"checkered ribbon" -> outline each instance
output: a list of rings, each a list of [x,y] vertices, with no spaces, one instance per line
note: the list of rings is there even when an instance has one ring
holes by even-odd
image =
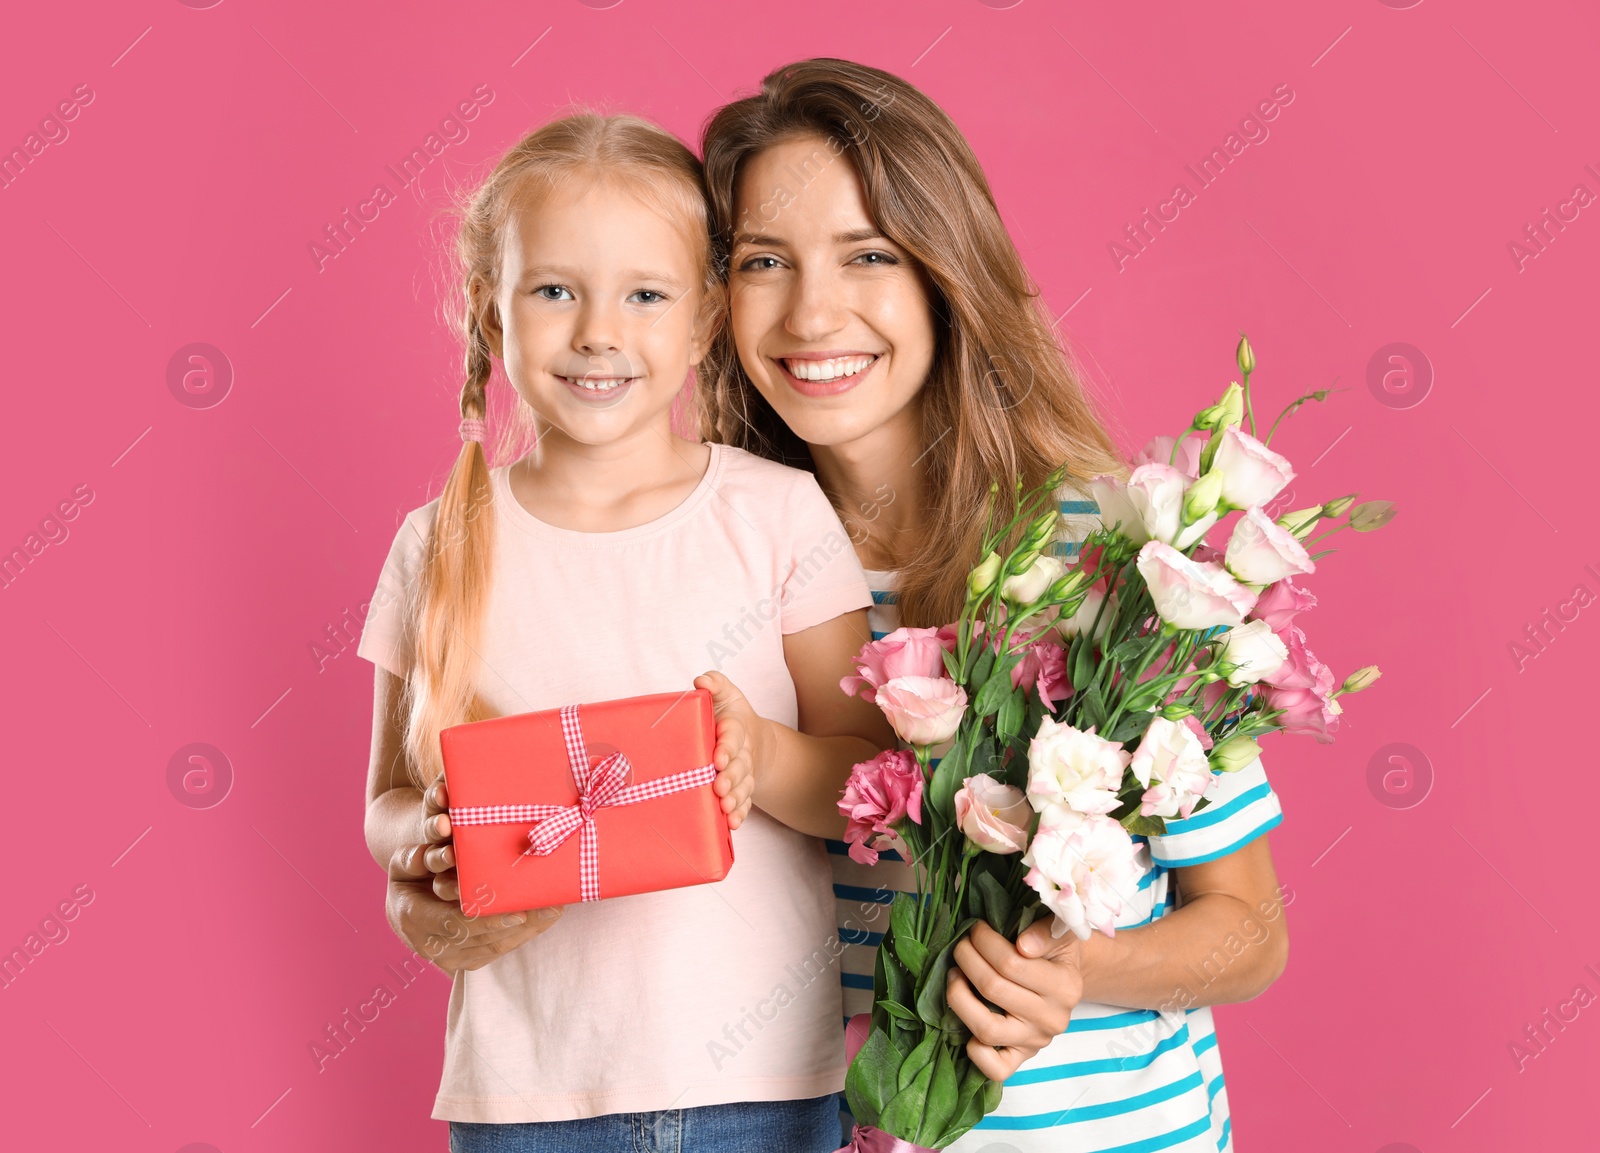
[[[712,764],[636,784],[626,785],[632,766],[622,752],[611,753],[592,768],[583,737],[577,704],[561,708],[560,717],[569,763],[578,791],[578,802],[572,805],[499,805],[451,807],[448,814],[453,825],[491,825],[536,822],[529,833],[530,853],[546,857],[575,833],[580,834],[580,901],[600,900],[597,832],[593,817],[600,808],[629,805],[683,791],[712,782],[716,774]]]

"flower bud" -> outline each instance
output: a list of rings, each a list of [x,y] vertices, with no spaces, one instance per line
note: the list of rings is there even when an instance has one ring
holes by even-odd
[[[1047,599],[1054,602],[1060,602],[1072,598],[1087,580],[1087,574],[1080,568],[1075,568],[1053,583],[1048,590]]]
[[[1244,415],[1243,391],[1238,382],[1231,382],[1216,404],[1205,409],[1196,415],[1194,422],[1195,428],[1218,432],[1227,427],[1239,424]]]
[[[1053,509],[1036,518],[1028,527],[1025,538],[1025,544],[1028,550],[1036,550],[1049,540],[1056,530],[1060,520],[1060,513]]]
[[[1355,496],[1351,495],[1335,499],[1325,504],[1322,509],[1323,515],[1329,518],[1340,518],[1354,505]]]
[[[1044,597],[1054,583],[1062,577],[1064,566],[1062,562],[1054,557],[1036,555],[1029,567],[1021,572],[1007,577],[1001,585],[1003,599],[1017,606],[1030,605]]]
[[[968,584],[969,595],[974,599],[980,598],[993,589],[1000,576],[1003,561],[996,552],[992,551],[969,573]]]
[[[1397,513],[1397,508],[1391,501],[1371,501],[1356,506],[1349,511],[1349,526],[1356,531],[1361,532],[1373,531],[1386,525]]]
[[[1236,349],[1236,362],[1241,373],[1247,376],[1254,371],[1256,363],[1252,348],[1246,336],[1241,333],[1241,339]]]
[[[1239,736],[1228,740],[1214,748],[1209,755],[1210,766],[1214,772],[1233,772],[1243,768],[1256,761],[1261,753],[1255,738]]]
[[[1377,665],[1369,665],[1357,670],[1344,679],[1340,692],[1352,693],[1359,692],[1376,682],[1381,677],[1381,671]]]
[[[1300,540],[1308,536],[1314,526],[1325,514],[1322,506],[1312,506],[1312,507],[1287,513],[1277,519],[1276,523]]]
[[[1189,485],[1185,494],[1182,512],[1182,520],[1185,525],[1196,523],[1214,511],[1222,495],[1223,475],[1220,470],[1213,469]]]
[[[1190,716],[1194,715],[1194,710],[1188,705],[1174,703],[1165,705],[1160,711],[1160,715],[1165,719],[1172,721],[1178,721]]]

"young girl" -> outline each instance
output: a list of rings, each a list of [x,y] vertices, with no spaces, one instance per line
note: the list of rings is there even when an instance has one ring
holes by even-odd
[[[467,355],[460,401],[462,450],[439,499],[408,515],[395,538],[358,651],[377,666],[367,821],[368,848],[386,866],[424,823],[435,842],[447,837],[438,738],[443,727],[480,718],[698,686],[712,691],[718,720],[715,787],[734,832],[735,865],[723,882],[540,911],[538,939],[455,969],[443,1075],[432,1116],[450,1121],[452,1150],[832,1150],[837,1133],[832,1094],[843,1086],[844,1059],[838,986],[813,960],[831,961],[831,897],[821,835],[838,834],[837,796],[851,764],[872,755],[890,737],[872,706],[843,697],[836,685],[866,634],[867,584],[836,516],[812,477],[734,449],[679,438],[669,412],[716,329],[722,301],[711,260],[700,166],[680,141],[637,118],[582,115],[554,122],[516,144],[470,200],[461,234]],[[483,447],[492,361],[500,360],[537,445],[510,465],[488,468]],[[429,852],[436,873],[453,866],[450,847]]]
[[[876,595],[875,627],[934,626],[956,619],[984,523],[987,486],[1021,475],[1031,487],[1066,461],[1076,481],[1123,467],[1063,354],[1004,225],[981,168],[956,125],[925,94],[888,73],[842,60],[801,61],[767,75],[759,93],[721,108],[705,129],[704,154],[716,230],[727,257],[730,317],[700,372],[708,425],[719,439],[813,467],[825,489],[847,513]],[[1256,996],[1282,972],[1286,942],[1280,895],[1265,835],[1282,817],[1260,761],[1216,782],[1208,810],[1147,840],[1151,864],[1126,902],[1115,936],[1052,939],[1048,922],[1035,924],[1015,946],[980,922],[955,950],[948,1003],[974,1033],[968,1051],[977,1066],[1006,1084],[1000,1108],[950,1148],[956,1151],[1224,1151],[1231,1148],[1231,1120],[1210,1005]],[[858,866],[837,846],[836,868],[847,1012],[870,1010],[874,951],[882,935],[881,887],[912,888],[905,863]],[[1062,491],[1060,555],[1071,558],[1097,511],[1084,493]]]

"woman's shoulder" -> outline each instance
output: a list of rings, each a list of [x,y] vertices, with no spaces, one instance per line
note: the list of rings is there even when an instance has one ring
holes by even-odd
[[[1057,489],[1055,494],[1060,520],[1054,540],[1056,554],[1073,558],[1090,533],[1102,526],[1101,511],[1088,482],[1069,478]]]

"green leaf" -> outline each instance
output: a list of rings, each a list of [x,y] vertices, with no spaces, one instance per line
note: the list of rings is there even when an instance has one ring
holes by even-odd
[[[937,1032],[930,1031],[899,1067],[896,1084],[897,1091],[902,1090],[912,1083],[919,1074],[931,1065],[939,1042],[939,1036]]]
[[[996,654],[991,644],[984,643],[982,637],[975,637],[972,642],[977,648],[968,682],[965,687],[984,684],[988,680],[996,658]]]
[[[1083,728],[1093,726],[1098,733],[1104,726],[1108,717],[1107,708],[1099,686],[1095,684],[1082,694],[1079,709]]]
[[[1020,729],[1023,720],[1025,695],[1022,690],[1012,689],[1005,697],[999,709],[996,724],[996,736],[1001,744],[1007,744],[1016,736]]]
[[[1013,910],[1012,899],[1000,882],[991,872],[984,871],[977,874],[973,887],[980,895],[983,903],[984,919],[997,931],[1003,934],[1007,933]]]
[[[965,777],[972,775],[969,769],[972,742],[987,743],[987,738],[976,725],[973,730],[959,736],[947,753],[942,756],[934,769],[928,785],[927,802],[932,811],[942,818],[953,821],[953,798]]]
[[[941,648],[941,653],[946,671],[951,679],[960,682],[960,671],[958,658],[955,653],[948,649]]]
[[[957,1094],[960,1104],[944,1137],[946,1145],[952,1144],[974,1126],[985,1115],[984,1108],[987,1078],[976,1066],[971,1064],[963,1053],[956,1058],[963,1068]]]
[[[1087,634],[1080,633],[1072,642],[1069,658],[1070,679],[1075,691],[1081,691],[1089,684],[1095,674],[1094,647]]]
[[[996,713],[1012,690],[1010,674],[1010,667],[1015,662],[1008,658],[997,662],[993,670],[983,683],[971,707],[974,715],[980,719]]]
[[[1139,657],[1149,642],[1148,637],[1136,636],[1124,640],[1113,647],[1108,654],[1108,658],[1119,664],[1125,664]]]
[[[897,933],[893,939],[894,948],[898,957],[914,977],[921,975],[927,963],[927,948],[910,936],[903,936]]]
[[[967,917],[947,939],[948,943],[938,948],[938,938],[930,939],[930,952],[937,946],[937,951],[923,976],[917,992],[916,1009],[921,1020],[930,1026],[937,1027],[940,1023],[946,1006],[945,993],[946,979],[955,945],[975,921]]]
[[[938,1049],[924,1107],[923,1119],[915,1140],[919,1143],[942,1148],[946,1142],[940,1139],[956,1113],[959,1105],[958,1097],[959,1079],[948,1044],[941,1044]]]
[[[1024,907],[1018,919],[1017,935],[1019,935],[1031,925],[1044,911],[1043,904],[1035,903]]]
[[[998,777],[1001,767],[1001,758],[999,749],[993,736],[981,731],[974,734],[965,776],[989,775]]]
[[[1161,817],[1145,816],[1135,811],[1120,819],[1120,823],[1130,834],[1143,835],[1163,835],[1166,831],[1165,821]]]
[[[1124,714],[1108,733],[1100,734],[1106,739],[1116,742],[1125,743],[1142,736],[1155,715],[1143,710]]]
[[[897,942],[903,938],[916,941],[917,898],[914,894],[906,892],[896,892],[892,900],[890,912],[890,928],[893,936]]]
[[[933,1069],[931,1058],[909,1083],[905,1085],[883,1109],[882,1116],[876,1127],[890,1134],[915,1133],[920,1129]],[[930,1034],[930,1039],[936,1040],[939,1034]]]
[[[898,1091],[897,1075],[901,1063],[899,1054],[894,1050],[887,1035],[879,1029],[873,1029],[859,1052],[849,1065],[846,1081],[846,1094],[852,1113],[860,1124],[878,1126],[884,1108]]]
[[[915,1014],[904,1006],[891,1000],[881,999],[874,1003],[890,1015],[900,1020],[911,1022],[920,1022]]]

